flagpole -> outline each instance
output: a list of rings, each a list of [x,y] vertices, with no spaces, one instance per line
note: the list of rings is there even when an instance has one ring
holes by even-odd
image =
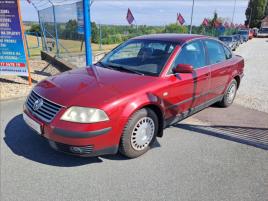
[[[192,32],[192,28],[193,16],[194,8],[195,0],[193,0],[192,6],[191,17],[190,31],[190,35]]]
[[[134,17],[134,21],[136,25],[136,29],[138,30],[138,25]]]

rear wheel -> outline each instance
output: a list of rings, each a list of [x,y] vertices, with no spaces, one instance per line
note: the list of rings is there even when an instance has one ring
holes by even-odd
[[[235,98],[237,90],[237,82],[234,78],[231,83],[229,85],[227,89],[224,94],[223,98],[219,103],[218,102],[219,106],[224,107],[229,107],[233,102]]]
[[[156,135],[158,131],[158,118],[154,111],[148,108],[144,108],[144,109],[139,110],[132,115],[125,126],[121,139],[120,144],[119,150],[121,154],[130,158],[135,158],[143,154],[149,150],[151,146],[154,142],[156,138]]]

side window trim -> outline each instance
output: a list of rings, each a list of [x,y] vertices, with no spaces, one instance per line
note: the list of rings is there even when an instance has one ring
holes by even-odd
[[[224,44],[222,44],[224,48],[224,51],[226,56],[226,60],[232,59],[233,58],[233,54],[231,50]],[[226,52],[227,50],[230,54],[231,56],[229,59]],[[225,52],[225,50],[226,50],[226,51]]]
[[[203,46],[205,54],[205,58],[206,64],[205,66],[209,66],[210,65],[209,61],[208,50],[206,45],[204,41],[206,40],[201,40],[201,42]]]

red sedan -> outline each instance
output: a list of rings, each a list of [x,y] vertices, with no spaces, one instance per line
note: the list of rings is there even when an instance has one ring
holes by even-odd
[[[213,38],[199,35],[158,34],[138,37],[127,41],[113,50],[95,65],[66,72],[49,78],[36,85],[26,100],[23,116],[26,123],[39,134],[48,140],[51,146],[56,150],[80,156],[92,156],[108,154],[115,154],[119,151],[124,155],[130,158],[135,158],[145,153],[155,141],[156,137],[162,137],[164,128],[175,123],[215,103],[223,107],[227,107],[232,104],[243,75],[244,61],[242,57],[234,55],[223,43]]]

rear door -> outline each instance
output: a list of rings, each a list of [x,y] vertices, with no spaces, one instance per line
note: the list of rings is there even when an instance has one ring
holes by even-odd
[[[217,41],[212,39],[208,39],[204,41],[204,42],[206,49],[208,58],[208,62],[210,66],[211,72],[210,86],[209,93],[207,97],[207,101],[218,97],[222,94],[223,94],[227,85],[229,81],[231,66],[232,65],[230,61],[232,54],[229,49],[224,46],[224,45]]]

